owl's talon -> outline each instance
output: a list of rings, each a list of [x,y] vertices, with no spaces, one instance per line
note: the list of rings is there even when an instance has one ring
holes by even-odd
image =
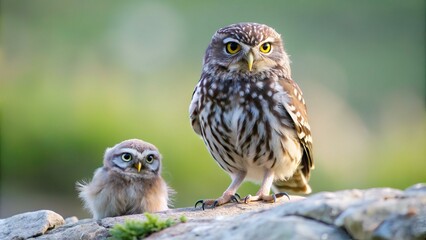
[[[290,200],[290,196],[285,192],[280,192],[273,195],[278,198],[285,196],[289,199],[287,200]]]
[[[290,201],[290,197],[287,193],[283,192],[280,192],[280,193],[269,195],[259,195],[253,196],[249,195],[244,198],[244,203],[248,203],[256,201],[261,201],[273,203],[276,203],[278,199],[284,196],[286,196]]]
[[[237,197],[241,202],[241,197],[237,192],[236,194],[235,192],[234,197]]]
[[[195,204],[195,208],[197,208],[201,203],[201,207],[203,210],[208,209],[213,209],[224,204],[232,202],[241,203],[241,199],[237,199],[241,197],[237,194],[236,195],[224,194],[224,195],[216,199],[212,199],[198,200]]]
[[[237,199],[238,198],[234,195],[231,196],[231,201],[236,203],[240,203],[240,201],[241,200]]]
[[[201,209],[204,210],[207,208],[211,208],[211,209],[215,208],[215,207],[220,205],[218,201],[219,200],[213,200],[210,199],[206,200],[198,200],[195,204],[195,208],[197,208],[200,203],[201,205]]]
[[[252,196],[251,195],[247,195],[244,199],[244,203],[247,204],[249,201],[251,197],[252,199]]]
[[[204,200],[198,200],[195,204],[195,208],[197,208],[197,205],[201,203],[202,205],[203,211],[204,209]]]

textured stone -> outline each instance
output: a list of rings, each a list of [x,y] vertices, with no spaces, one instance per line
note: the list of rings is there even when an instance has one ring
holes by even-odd
[[[364,190],[348,190],[331,193],[327,192],[316,194],[300,201],[275,205],[273,209],[263,209],[260,205],[258,210],[242,214],[238,216],[229,215],[219,218],[188,222],[152,235],[152,239],[165,239],[169,238],[180,239],[221,239],[225,238],[240,239],[256,239],[260,238],[277,239],[425,239],[426,233],[426,207],[425,203],[426,193],[426,187],[422,184],[418,184],[404,191],[387,188],[376,188]]]
[[[257,214],[244,214],[236,218],[228,218],[216,220],[211,222],[180,224],[184,229],[177,231],[173,228],[167,229],[159,233],[151,235],[150,238],[155,239],[231,239],[235,240],[256,239],[350,239],[349,235],[340,229],[317,221],[297,216],[288,216],[284,218],[276,218],[268,216],[271,210]]]
[[[79,239],[83,240],[94,239],[103,239],[107,238],[108,234],[108,230],[105,228],[100,226],[95,220],[89,219],[85,219],[76,223],[70,224],[65,225],[60,228],[50,231],[45,235],[38,237],[37,240],[59,239],[64,240],[70,240]]]
[[[412,212],[414,213],[410,213],[402,215],[401,214],[395,215],[385,220],[372,234],[372,239],[417,239],[422,240],[426,239],[426,213],[424,212],[420,214]]]
[[[304,239],[426,239],[426,184],[417,184],[403,191],[387,188],[377,188],[362,190],[347,190],[335,192],[324,192],[313,195],[307,198],[292,196],[291,201],[284,198],[274,204],[260,202],[247,204],[240,204],[232,203],[212,209],[203,210],[192,208],[183,208],[154,213],[162,219],[171,218],[178,222],[183,214],[187,219],[187,223],[180,223],[151,235],[147,239]],[[109,235],[109,229],[118,223],[123,223],[129,219],[145,221],[145,216],[141,214],[102,219],[98,221],[87,219],[77,221],[75,217],[67,219],[67,223],[57,228],[48,231],[40,236],[45,231],[39,231],[34,235],[12,235],[19,239],[24,239],[32,236],[36,239],[106,239]],[[17,221],[11,218],[0,220],[0,235],[0,239],[12,239],[11,235],[6,230],[12,228],[6,227]],[[27,226],[30,220],[26,218],[19,217],[21,226]]]
[[[39,210],[41,211],[30,212],[19,214],[6,219],[0,219],[0,239],[25,239],[42,235],[48,230],[64,224],[64,219],[58,214],[52,211],[48,210]]]
[[[75,216],[71,216],[73,217],[69,217],[65,219],[65,225],[69,224],[73,224],[78,222],[78,218]]]
[[[401,239],[411,239],[414,237],[412,232],[407,229],[408,221],[418,222],[416,216],[425,216],[426,212],[426,191],[423,195],[415,194],[400,195],[392,197],[378,194],[378,197],[373,200],[367,200],[362,204],[351,206],[346,210],[336,219],[335,224],[338,226],[343,226],[354,238],[361,239],[370,239],[374,236],[380,236],[384,239],[394,239],[396,232],[400,235]],[[388,228],[393,225],[392,229]]]

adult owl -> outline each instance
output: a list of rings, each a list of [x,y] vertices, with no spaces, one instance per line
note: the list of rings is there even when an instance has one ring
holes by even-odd
[[[280,36],[274,29],[263,24],[253,23],[238,23],[219,29],[214,35],[205,53],[201,77],[193,93],[189,110],[191,123],[195,132],[202,137],[209,152],[223,170],[229,174],[233,181],[220,198],[197,201],[204,207],[215,207],[236,200],[236,191],[245,179],[262,183],[255,196],[248,195],[243,201],[247,202],[263,200],[269,202],[275,201],[277,197],[287,195],[284,191],[295,193],[310,193],[311,189],[308,183],[311,169],[313,169],[312,140],[305,102],[300,87],[292,80],[289,57],[285,50]],[[270,195],[271,186],[276,194]]]
[[[79,196],[83,201],[87,209],[89,209],[95,219],[124,215],[135,214],[146,212],[154,212],[167,210],[170,203],[170,195],[174,192],[167,185],[161,176],[161,162],[162,158],[157,148],[153,145],[138,139],[130,139],[122,142],[111,148],[107,148],[104,156],[103,167],[98,168],[95,172],[92,181],[88,183],[77,183],[77,187],[79,192]]]

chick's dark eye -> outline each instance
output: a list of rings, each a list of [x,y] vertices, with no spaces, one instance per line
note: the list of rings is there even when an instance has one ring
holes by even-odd
[[[126,162],[133,160],[132,159],[132,155],[129,153],[124,153],[121,155],[121,159]]]
[[[155,158],[153,154],[149,154],[146,158],[146,162],[148,163],[152,163],[154,161],[154,157]]]

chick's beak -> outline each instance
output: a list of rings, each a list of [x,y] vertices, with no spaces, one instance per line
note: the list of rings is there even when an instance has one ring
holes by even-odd
[[[249,52],[246,56],[245,58],[247,62],[249,71],[252,71],[253,61],[254,63],[254,57],[252,52]]]
[[[140,172],[142,165],[139,161],[138,163],[135,163],[134,166],[137,170],[139,172]]]

